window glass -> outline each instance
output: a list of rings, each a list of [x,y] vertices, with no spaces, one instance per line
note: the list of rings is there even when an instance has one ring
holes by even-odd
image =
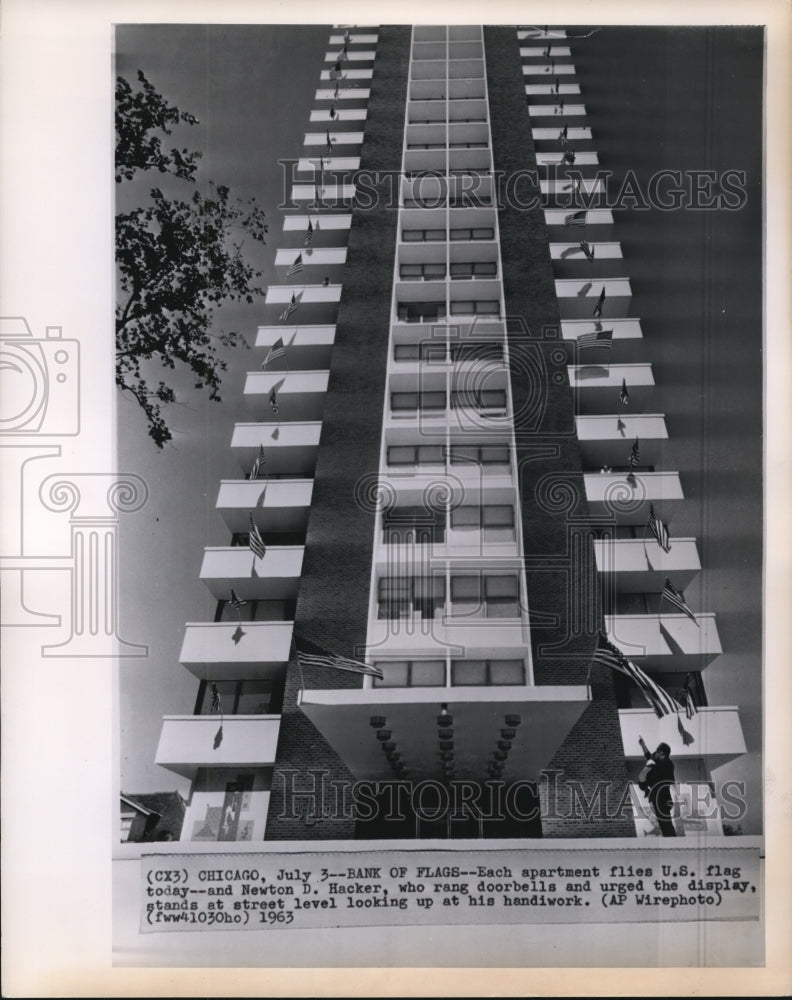
[[[525,681],[525,672],[523,660],[495,660],[490,662],[489,681],[492,685],[522,685]]]
[[[387,450],[387,461],[389,465],[415,465],[415,448],[412,446],[390,446]]]
[[[452,685],[463,686],[468,686],[473,685],[482,686],[486,684],[486,662],[482,660],[463,660],[459,661],[453,661],[451,667],[451,679]]]
[[[463,506],[451,512],[451,524],[453,529],[458,530],[473,530],[478,531],[481,524],[481,511],[479,507],[475,506]]]
[[[392,410],[396,411],[413,410],[417,409],[418,403],[418,392],[395,392],[391,394],[391,400]]]
[[[383,671],[384,677],[382,680],[375,678],[373,683],[375,687],[406,687],[408,683],[409,662],[405,661],[380,661],[375,664]]]
[[[429,661],[413,661],[411,669],[411,682],[412,686],[444,686],[445,682],[445,664],[443,660],[431,660]]]

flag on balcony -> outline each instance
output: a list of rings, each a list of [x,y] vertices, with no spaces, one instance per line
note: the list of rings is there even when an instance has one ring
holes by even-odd
[[[684,746],[688,746],[695,742],[694,737],[684,727],[682,723],[680,713],[677,716],[677,726],[679,734],[682,739]]]
[[[279,412],[279,407],[275,388],[274,385],[270,391],[268,399],[273,412],[276,416]]]
[[[683,691],[686,715],[687,719],[691,719],[697,714],[698,710],[690,688],[690,674],[688,674],[685,679]]]
[[[248,604],[246,600],[242,599],[238,596],[233,588],[232,588],[230,592],[230,598],[229,602],[230,606],[235,609],[239,609]]]
[[[351,38],[349,29],[346,29],[343,38],[345,45],[349,43],[350,39]]]
[[[292,293],[291,299],[284,312],[280,315],[279,319],[283,321],[287,320],[297,308],[299,303],[295,294],[296,293]]]
[[[608,640],[604,633],[600,632],[598,638],[598,643],[593,655],[593,661],[622,673],[634,681],[647,701],[654,710],[656,715],[661,718],[666,715],[680,711],[682,707],[669,693],[657,685],[645,671],[627,659],[623,652]]]
[[[590,245],[587,240],[583,240],[579,242],[579,247],[590,262],[593,262],[595,258],[595,248]]]
[[[296,643],[298,658],[301,667],[315,667],[336,669],[383,679],[384,675],[381,669],[358,660],[340,656],[329,652],[315,643],[300,638]]]
[[[221,698],[216,684],[213,682],[210,687],[210,712],[222,712]]]
[[[306,247],[312,245],[313,239],[313,227],[310,219],[309,218],[304,240],[304,244]]]
[[[623,405],[628,405],[629,401],[629,394],[626,383],[626,378],[623,378],[622,385],[619,397],[619,402]]]
[[[339,87],[337,82],[336,82],[334,90],[333,99],[336,102],[339,98]]]
[[[348,48],[346,42],[343,47],[339,56],[339,61],[348,61]]]
[[[606,297],[606,292],[604,284],[603,286],[596,304],[593,311],[593,317],[599,317],[602,315],[602,311]]]
[[[560,82],[559,78],[556,78],[554,84],[554,91],[557,95],[559,92],[560,86]]]
[[[261,366],[262,370],[266,369],[270,362],[274,361],[284,356],[286,352],[285,346],[282,337],[280,336],[270,348]]]
[[[342,78],[341,62],[338,60],[330,71],[329,75],[331,79],[337,80]]]
[[[632,447],[628,462],[631,469],[638,467],[640,460],[639,439],[636,437]]]
[[[254,521],[252,513],[249,513],[249,546],[254,555],[259,559],[263,559],[266,552],[266,547],[258,528]]]
[[[303,264],[302,255],[301,253],[297,255],[294,261],[289,268],[286,276],[289,277],[303,270]]]
[[[562,143],[566,144],[568,137],[568,126],[566,123],[559,134],[559,139]]]
[[[337,113],[334,107],[332,105],[329,110],[329,116],[333,121],[337,117]]]
[[[562,163],[570,165],[574,165],[576,158],[576,153],[572,150],[567,150],[563,155],[562,159]]]
[[[265,456],[263,447],[260,443],[258,454],[254,462],[250,475],[250,480],[257,480],[261,471],[265,464]]]
[[[612,345],[613,330],[595,330],[579,335],[576,341],[578,348],[599,347],[610,348]]]
[[[332,147],[336,140],[335,138],[330,136],[329,130],[326,129],[326,137],[327,149],[328,153],[332,151]]]
[[[544,50],[543,54],[545,58],[549,58],[551,49],[549,42],[548,44]]]
[[[648,519],[648,526],[661,548],[666,552],[670,551],[670,543],[668,531],[665,525],[656,513],[653,504],[650,504],[650,511]]]
[[[554,114],[564,114],[565,104],[563,98],[561,98],[558,105],[554,109]]]
[[[564,227],[577,226],[586,226],[586,210],[580,210],[565,216],[564,223]]]
[[[666,577],[664,588],[661,597],[661,605],[663,600],[667,601],[683,613],[699,627],[700,627],[695,616],[684,600],[684,594],[674,588],[669,579]]]

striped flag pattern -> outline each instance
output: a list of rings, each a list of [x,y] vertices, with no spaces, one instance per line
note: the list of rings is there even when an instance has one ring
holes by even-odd
[[[693,698],[690,688],[690,673],[686,677],[683,689],[686,715],[687,719],[691,719],[697,714],[698,709]]]
[[[270,362],[274,361],[284,356],[286,352],[285,346],[282,337],[280,336],[270,348],[261,366],[262,370],[266,369]]]
[[[602,315],[602,311],[604,304],[606,296],[605,286],[603,286],[593,312],[594,317],[599,317]]]
[[[230,606],[236,609],[240,609],[247,604],[246,600],[240,598],[232,588],[230,594],[230,598],[229,602]]]
[[[255,460],[250,475],[250,480],[257,480],[261,471],[265,464],[265,456],[263,447],[260,443],[258,455]]]
[[[681,591],[677,591],[673,586],[668,578],[666,578],[664,588],[662,592],[661,599],[667,601],[683,613],[699,627],[699,624],[695,616],[684,600],[684,595]]]
[[[213,682],[210,687],[210,710],[213,712],[221,712],[222,708],[220,695],[216,684]]]
[[[665,552],[669,552],[671,548],[668,531],[665,525],[657,515],[653,504],[650,504],[650,511],[648,519],[648,526],[659,545]]]
[[[626,383],[626,378],[623,378],[622,385],[619,397],[619,402],[623,405],[628,405],[629,401],[629,394]]]
[[[629,465],[631,469],[638,467],[640,460],[639,440],[637,436],[632,446],[629,458]]]
[[[329,652],[315,643],[302,639],[296,641],[298,659],[301,667],[316,667],[336,669],[383,679],[384,675],[381,669],[358,660],[340,656]]]
[[[309,218],[308,224],[304,238],[304,244],[306,247],[312,245],[313,239],[313,228],[311,220]]]
[[[274,386],[270,391],[268,399],[273,412],[276,416],[279,412],[279,409],[276,392]]]
[[[576,341],[578,348],[599,347],[610,348],[612,344],[613,330],[599,330],[585,333],[578,336]]]
[[[568,125],[565,124],[563,128],[559,134],[559,140],[566,144],[568,136]]]
[[[659,718],[672,713],[678,712],[681,708],[679,704],[668,692],[661,688],[639,667],[626,658],[623,652],[608,640],[604,633],[600,632],[598,638],[598,643],[593,655],[593,661],[624,674],[637,684],[645,698]]]
[[[298,302],[295,294],[293,293],[289,304],[279,318],[282,321],[287,320],[297,308]]]
[[[303,264],[302,255],[301,253],[297,255],[294,261],[289,268],[286,275],[288,277],[300,272],[303,270]]]
[[[249,513],[249,546],[256,558],[263,559],[266,552],[266,547],[258,528],[254,521],[252,513]]]
[[[586,225],[586,210],[580,210],[566,216],[564,220],[564,227],[576,226],[580,227]]]
[[[595,258],[595,248],[590,245],[587,241],[584,240],[579,243],[580,248],[590,262],[593,262]]]

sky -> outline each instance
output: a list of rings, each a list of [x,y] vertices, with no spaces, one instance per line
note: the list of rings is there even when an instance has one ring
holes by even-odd
[[[697,536],[705,571],[685,595],[693,608],[716,611],[725,654],[705,675],[711,704],[738,704],[752,753],[730,769],[757,784],[761,711],[759,594],[761,587],[761,337],[755,297],[760,256],[747,257],[740,249],[749,236],[756,242],[762,201],[755,187],[744,212],[728,214],[622,212],[617,220],[634,297],[630,315],[641,316],[659,389],[656,412],[666,411],[670,440],[664,468],[679,468],[687,498],[671,534]],[[241,470],[228,446],[246,369],[257,366],[255,354],[240,347],[231,355],[221,394],[228,403],[212,403],[181,379],[178,404],[167,413],[175,439],[160,452],[147,437],[143,417],[134,400],[118,398],[119,470],[140,474],[150,487],[147,505],[121,521],[121,636],[149,645],[149,657],[121,662],[120,786],[129,793],[187,787],[187,781],[153,764],[162,715],[191,713],[198,682],[178,661],[185,622],[212,621],[216,606],[198,577],[204,546],[228,544],[228,533],[214,507],[220,479],[238,477]],[[280,231],[281,158],[298,157],[329,32],[327,26],[161,26],[123,26],[116,35],[116,71],[132,80],[140,68],[169,101],[199,117],[200,127],[181,129],[175,141],[204,151],[200,175],[227,184],[243,199],[254,195],[267,211],[271,230],[266,248],[255,248],[264,286],[276,277],[272,265]],[[741,99],[741,76],[755,67],[756,49],[733,36],[703,43],[701,35],[640,29],[630,43],[619,29],[602,29],[575,58],[602,164],[621,171],[746,166],[753,184],[760,177],[761,122],[744,120],[749,111]],[[261,315],[260,304],[226,309],[218,318],[224,329],[239,329],[252,344]],[[710,103],[688,100],[689,93],[716,95]],[[119,208],[140,192],[119,192]],[[750,824],[757,829],[760,817],[755,804]],[[152,182],[168,188],[159,174]]]

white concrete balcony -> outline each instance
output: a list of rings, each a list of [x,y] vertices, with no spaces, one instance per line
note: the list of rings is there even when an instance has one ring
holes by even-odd
[[[246,532],[249,526],[249,513],[253,513],[255,522],[262,532],[283,532],[302,531],[306,527],[312,494],[313,479],[266,479],[266,463],[259,479],[221,480],[216,506],[218,511],[232,534]]]
[[[381,717],[411,780],[441,779],[443,775],[438,743],[438,720],[442,705],[446,705],[454,742],[454,778],[480,780],[506,726],[514,731],[502,779],[510,782],[523,778],[533,781],[540,769],[548,764],[588,704],[586,689],[582,686],[475,687],[399,688],[375,688],[320,690],[312,689],[301,692],[300,708],[331,744],[356,778],[374,780],[393,776],[370,720]]]
[[[554,285],[562,319],[577,318],[592,318],[594,309],[604,288],[606,297],[603,304],[601,319],[604,325],[609,318],[628,316],[632,295],[630,281],[627,277],[618,278],[614,277],[591,280],[586,278],[556,279]]]
[[[453,616],[443,608],[438,608],[433,618],[422,618],[418,615],[370,621],[367,640],[372,656],[398,650],[400,654],[414,656],[443,656],[447,651],[463,650],[466,656],[471,649],[488,650],[501,657],[508,657],[517,649],[526,649],[530,644],[530,629],[527,617],[510,619],[495,619]]]
[[[293,623],[289,621],[242,621],[221,622],[187,623],[179,659],[180,663],[199,679],[205,679],[208,671],[213,680],[267,680],[280,678],[284,675],[290,657]],[[240,626],[244,634],[239,636]]]
[[[629,761],[641,762],[645,759],[638,740],[642,737],[652,751],[661,742],[666,742],[671,748],[671,757],[675,764],[678,780],[682,775],[682,761],[703,759],[709,772],[746,753],[746,746],[738,709],[734,706],[719,706],[715,707],[700,707],[692,719],[687,719],[684,712],[658,718],[652,709],[619,709],[619,719],[625,755]],[[685,745],[678,728],[680,717],[684,728],[693,738],[693,742]]]
[[[555,76],[570,76],[575,75],[576,71],[574,64],[568,63],[557,64],[552,68],[548,62],[542,63],[522,63],[522,75],[531,77],[544,76],[552,77]]]
[[[319,153],[312,157],[299,159],[296,168],[298,173],[309,173],[312,179],[322,168],[325,173],[336,171],[354,171],[359,169],[360,157],[336,157],[332,156],[326,157]],[[320,158],[323,163],[320,167]]]
[[[566,30],[561,28],[551,28],[545,29],[534,26],[526,29],[518,29],[517,34],[518,40],[533,39],[565,39],[567,36]]]
[[[373,49],[364,50],[347,47],[346,60],[342,61],[342,72],[349,62],[371,61],[375,59],[376,53]],[[324,61],[335,63],[341,57],[342,49],[338,49],[325,52]],[[341,44],[343,47],[343,40]]]
[[[621,243],[592,240],[587,241],[593,255],[593,260],[589,259],[580,244],[586,238],[583,234],[580,241],[551,243],[550,248],[554,274],[559,277],[577,277],[583,275],[587,279],[594,278],[603,279],[608,278],[615,268],[614,262],[621,262],[623,258]],[[622,268],[620,263],[615,267]]]
[[[283,341],[286,351],[284,355],[269,362],[267,366],[267,371],[329,370],[336,331],[335,325],[307,325],[301,324],[288,333],[283,325],[258,326],[255,347],[264,349],[265,353],[279,340]]]
[[[568,45],[551,44],[547,53],[548,46],[520,46],[520,58],[553,59],[564,57],[568,57],[571,53]]]
[[[243,473],[248,475],[259,453],[259,448],[263,446],[265,462],[264,467],[269,475],[313,476],[321,432],[321,422],[290,421],[282,424],[262,423],[235,423],[231,444],[237,453]]]
[[[362,69],[350,69],[347,64],[342,64],[341,73],[341,78],[336,78],[331,69],[322,70],[319,78],[323,81],[338,81],[342,87],[345,80],[370,80],[374,74],[372,68]]]
[[[615,232],[613,215],[610,209],[583,209],[572,206],[568,208],[549,208],[544,210],[545,224],[550,227],[559,227],[558,235],[566,239],[570,238],[605,241],[611,241],[616,234]],[[580,212],[586,213],[582,217],[585,224],[581,225],[573,220],[581,220]]]
[[[627,466],[635,438],[639,438],[640,466],[657,465],[662,456],[668,436],[664,416],[660,414],[614,414],[605,415],[584,415],[576,417],[576,429],[585,468],[595,471],[604,466]],[[596,356],[597,348],[580,352]]]
[[[337,213],[321,215],[312,214],[304,214],[284,215],[283,230],[290,232],[298,231],[302,233],[306,232],[310,220],[315,236],[322,231],[348,230],[351,225],[351,213]]]
[[[364,137],[364,133],[359,131],[340,131],[334,130],[329,132],[332,146],[332,151],[337,151],[339,146],[361,145]],[[321,132],[316,132],[306,133],[304,137],[304,145],[311,147],[321,147],[326,148],[327,144],[327,134],[325,130]]]
[[[583,414],[595,413],[609,414],[622,409],[641,412],[651,404],[655,385],[651,365],[647,363],[615,364],[604,358],[581,364],[569,365],[568,370],[570,385],[574,392],[577,412]],[[627,406],[623,407],[619,400],[623,382],[628,389],[629,399]],[[603,321],[603,328],[607,328],[607,321]],[[597,351],[591,351],[592,356]]]
[[[247,600],[285,600],[297,598],[305,546],[272,546],[267,546],[264,559],[257,558],[247,546],[223,547],[206,547],[199,577],[217,600],[227,600],[232,587],[240,598]]]
[[[306,202],[311,204],[322,203],[328,208],[340,202],[345,203],[345,208],[355,198],[356,186],[353,184],[343,184],[325,179],[324,183],[317,185],[313,183],[297,183],[292,185],[291,198],[294,202]]]
[[[598,322],[601,330],[612,332],[611,340],[612,346],[610,355],[605,354],[606,348],[581,349],[581,362],[590,359],[598,363],[623,362],[633,362],[644,359],[645,353],[640,319],[635,318],[614,318]],[[579,320],[564,320],[561,324],[561,336],[566,343],[576,344],[579,337],[591,333],[597,332],[597,321],[591,318]]]
[[[537,142],[552,142],[558,145],[553,148],[561,148],[559,135],[563,125],[559,123],[551,127],[545,126],[532,128],[532,137]],[[592,140],[592,135],[590,127],[581,125],[577,125],[568,127],[567,138],[570,143],[585,142]]]
[[[275,266],[290,267],[298,256],[301,256],[304,268],[311,268],[316,266],[325,267],[333,265],[342,265],[346,262],[347,252],[347,247],[329,247],[325,248],[280,248],[276,251]]]
[[[569,83],[559,84],[557,91],[554,83],[543,83],[541,84],[525,84],[525,92],[527,96],[555,96],[576,95],[580,94],[580,86],[576,83]]]
[[[367,88],[359,88],[339,87],[337,97],[334,87],[316,89],[315,96],[315,100],[360,100],[367,101],[370,96],[370,90]]]
[[[281,372],[267,371],[247,372],[244,389],[244,397],[262,396],[260,418],[265,421],[280,421],[287,422],[291,420],[316,421],[321,420],[329,376],[328,371],[301,371]],[[278,413],[274,412],[270,399],[274,391]]]
[[[621,525],[642,525],[647,523],[651,504],[661,506],[663,518],[667,523],[675,508],[676,502],[681,501],[684,497],[678,473],[672,471],[643,473],[637,471],[629,482],[626,473],[585,473],[583,479],[590,513],[594,516],[607,518]]]
[[[366,120],[367,112],[366,108],[340,108],[335,111],[334,117],[330,116],[329,109],[312,109],[310,115],[309,121],[314,122],[326,123],[334,126],[347,121],[362,121]]]
[[[222,739],[215,748],[221,723],[219,714],[206,716],[164,716],[155,760],[157,764],[192,780],[198,769],[208,767],[251,767],[272,765],[275,759],[281,716],[225,716],[222,723]]]
[[[610,640],[629,658],[649,671],[656,670],[665,672],[700,671],[722,653],[715,615],[711,613],[696,613],[697,625],[684,614],[678,613],[640,614],[605,616],[605,626]]]
[[[269,307],[267,318],[284,324],[284,333],[290,333],[299,322],[311,325],[335,325],[342,288],[340,281],[342,266],[336,265],[326,268],[332,273],[324,275],[328,280],[328,284],[301,284],[269,285],[265,298],[265,305]]]
[[[571,104],[564,103],[563,107],[560,103],[558,104],[532,104],[528,106],[529,115],[534,118],[548,117],[555,117],[559,119],[565,119],[573,117],[582,117],[586,115],[587,111],[584,104]]]
[[[573,182],[563,177],[551,180],[540,178],[540,188],[543,195],[551,195],[558,201],[562,202],[569,195],[573,188]],[[580,183],[581,196],[587,201],[597,195],[601,195],[606,191],[603,182],[600,178],[584,178]]]
[[[346,44],[349,45],[363,44],[374,45],[378,43],[378,33],[374,32],[350,32],[350,36]],[[344,33],[337,33],[330,36],[329,41],[329,45],[334,46],[343,46],[345,43]]]
[[[698,574],[701,568],[695,538],[670,538],[670,552],[664,552],[651,533],[647,532],[648,538],[595,539],[593,543],[596,566],[603,579],[619,593],[661,593],[667,577],[671,578],[675,587],[683,591]]]
[[[340,301],[341,289],[341,284],[320,285],[314,284],[290,284],[286,285],[270,285],[267,290],[264,304],[271,305],[288,305],[291,301],[292,295],[295,295],[297,307],[291,318],[291,326],[298,322],[299,308],[304,305],[309,305],[313,303],[336,303]]]

